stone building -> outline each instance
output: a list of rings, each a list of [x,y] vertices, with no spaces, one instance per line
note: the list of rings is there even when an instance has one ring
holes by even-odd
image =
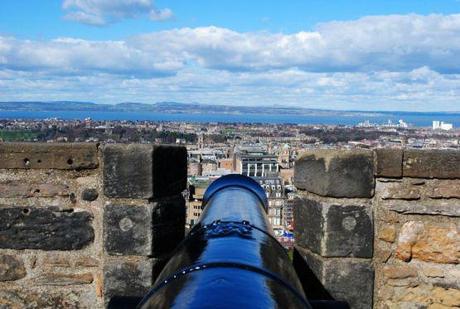
[[[238,152],[235,156],[235,161],[234,166],[237,173],[248,176],[253,177],[263,177],[276,174],[278,173],[279,169],[277,158],[276,156],[263,153],[249,153],[243,154]]]
[[[210,159],[204,159],[201,161],[201,165],[202,175],[206,176],[207,175],[213,174],[218,169],[218,165],[217,161]]]
[[[203,209],[202,208],[203,195],[209,185],[211,181],[210,179],[205,177],[199,178],[189,178],[188,185],[189,196],[186,207],[187,208],[186,217],[186,228],[191,228],[196,224],[200,217]]]
[[[283,220],[282,215],[286,197],[285,197],[283,184],[281,179],[276,176],[267,177],[253,177],[262,187],[265,191],[267,195],[268,201],[268,218],[272,226],[275,230],[279,230],[283,229]]]
[[[201,176],[202,174],[202,166],[199,160],[200,159],[193,158],[193,157],[188,159],[188,169],[187,167],[188,176]]]

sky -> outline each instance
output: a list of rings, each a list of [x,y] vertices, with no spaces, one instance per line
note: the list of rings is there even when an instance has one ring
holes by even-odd
[[[354,0],[313,0],[250,0],[194,0],[1,0],[0,5],[0,101],[86,101],[98,103],[138,102],[153,103],[162,101],[193,102],[212,104],[275,106],[355,110],[444,111],[460,111],[460,0]]]

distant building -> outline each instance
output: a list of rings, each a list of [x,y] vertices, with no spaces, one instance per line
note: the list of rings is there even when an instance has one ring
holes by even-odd
[[[268,154],[266,150],[260,146],[246,146],[238,148],[234,155],[234,162],[233,167],[237,173],[252,177],[265,177],[271,175],[276,175],[279,171],[279,167],[278,160],[277,156]]]
[[[432,125],[433,130],[447,130],[445,131],[451,130],[453,129],[453,125],[452,123],[448,123],[441,121],[434,121],[433,120]]]
[[[201,163],[202,175],[207,175],[212,174],[216,171],[218,167],[218,163],[214,160],[208,159],[203,159]]]
[[[276,174],[278,173],[279,169],[277,157],[273,155],[254,155],[250,154],[248,155],[238,155],[236,159],[236,171],[241,174],[252,177],[263,177]]]
[[[188,184],[189,197],[187,202],[186,223],[186,227],[189,228],[193,227],[199,219],[203,211],[202,206],[203,196],[205,191],[209,185],[211,181],[206,177],[201,177],[197,178],[193,177],[189,179]]]
[[[233,163],[233,159],[220,159],[218,162],[218,167],[224,169],[232,171],[234,170]]]
[[[281,178],[276,176],[266,177],[253,177],[262,187],[265,191],[268,199],[268,218],[272,226],[275,230],[279,230],[283,229],[282,213],[286,198],[284,192],[284,187]]]
[[[202,167],[200,162],[199,159],[193,158],[189,158],[188,161],[188,176],[201,176],[202,174]]]

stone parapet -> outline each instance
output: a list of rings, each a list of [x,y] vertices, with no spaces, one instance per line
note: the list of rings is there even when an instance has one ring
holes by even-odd
[[[185,188],[186,174],[186,150],[182,147],[155,145],[125,145],[69,144],[0,143],[0,307],[22,308],[34,303],[37,308],[104,308],[113,297],[142,296],[151,286],[170,252],[184,238],[185,212],[184,200],[181,191]]]
[[[300,158],[295,168],[296,182],[299,192],[299,198],[294,209],[297,250],[294,261],[299,272],[308,274],[310,282],[317,282],[319,286],[303,285],[330,297],[347,301],[355,308],[423,308],[455,308],[460,306],[460,274],[458,267],[460,260],[460,150],[377,149],[373,151],[344,151],[328,150],[310,151]],[[367,287],[373,287],[373,294],[361,286],[364,281]],[[355,268],[355,262],[364,263],[367,267]],[[356,290],[363,291],[362,298],[355,297]],[[356,276],[352,279],[345,274],[352,273]],[[358,230],[350,231],[351,226]],[[348,280],[349,285],[342,284]]]
[[[309,295],[309,299],[315,299],[328,298],[336,300],[343,300],[347,301],[351,308],[362,309],[372,308],[374,272],[371,260],[365,259],[335,258],[326,258],[316,254],[302,247],[296,247],[295,250],[293,263],[297,268],[302,267],[306,267],[321,283],[326,291],[321,295]]]
[[[370,197],[373,195],[374,183],[374,165],[373,152],[365,150],[356,151],[342,150],[329,150],[324,150],[310,151],[306,152],[297,160],[294,172],[294,183],[297,188],[311,192],[321,196],[353,198]]]

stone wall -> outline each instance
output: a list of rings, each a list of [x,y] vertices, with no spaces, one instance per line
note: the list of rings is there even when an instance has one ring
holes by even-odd
[[[460,151],[442,150],[419,150],[379,149],[374,151],[368,150],[319,150],[308,152],[297,161],[295,169],[295,185],[299,188],[300,196],[296,201],[295,214],[296,250],[294,256],[294,264],[304,280],[304,287],[310,298],[328,298],[348,301],[352,308],[460,308],[460,239],[459,235],[460,221]]]
[[[184,238],[185,206],[181,193],[186,185],[186,150],[182,147],[150,145],[113,145],[99,146],[95,144],[0,144],[0,308],[102,308],[115,296],[141,296],[151,287],[156,275],[173,248]]]

